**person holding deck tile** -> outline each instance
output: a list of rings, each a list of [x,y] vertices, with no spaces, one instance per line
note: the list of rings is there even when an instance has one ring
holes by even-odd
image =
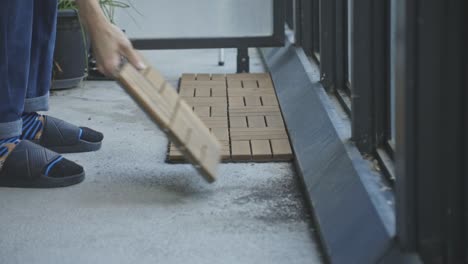
[[[49,109],[49,90],[51,83],[53,56],[55,41],[57,13],[57,0],[7,0],[2,5],[0,12],[0,186],[46,188],[68,186],[81,182],[85,175],[83,167],[62,157],[60,153],[70,153],[94,151],[100,149],[103,139],[102,134],[89,128],[76,126],[62,120],[37,113]],[[146,68],[141,59],[121,30],[106,20],[97,0],[76,0],[80,13],[80,18],[91,38],[98,67],[105,75],[112,76],[118,68],[122,57],[126,57],[134,66],[140,69]]]

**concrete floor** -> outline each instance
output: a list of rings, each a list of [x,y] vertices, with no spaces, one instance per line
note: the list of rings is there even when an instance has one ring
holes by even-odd
[[[0,263],[240,263],[321,263],[310,221],[292,165],[288,163],[240,164],[222,164],[219,179],[214,185],[207,184],[190,165],[173,165],[165,163],[167,140],[163,133],[149,120],[115,82],[85,82],[83,87],[65,91],[54,92],[51,98],[51,115],[102,131],[106,135],[102,150],[94,153],[65,155],[69,158],[85,166],[87,177],[83,183],[72,187],[47,190],[30,190],[6,188],[0,189]],[[173,83],[184,72],[230,73],[235,71],[235,51],[227,50],[227,66],[217,67],[217,50],[191,50],[187,51],[157,51],[144,53]],[[257,54],[252,54],[252,71],[264,71]]]

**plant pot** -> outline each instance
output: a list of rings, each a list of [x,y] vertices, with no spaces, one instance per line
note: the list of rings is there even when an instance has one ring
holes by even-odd
[[[59,10],[57,24],[57,31],[56,44],[54,54],[54,72],[52,89],[66,89],[78,86],[86,76],[87,64],[87,42],[81,25],[79,19],[77,10]]]

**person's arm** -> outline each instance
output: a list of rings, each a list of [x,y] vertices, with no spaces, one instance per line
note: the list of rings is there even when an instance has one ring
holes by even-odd
[[[97,62],[98,68],[103,74],[110,76],[114,75],[120,63],[121,57],[122,56],[126,57],[135,67],[142,69],[146,67],[138,54],[133,48],[130,41],[120,29],[108,21],[100,7],[98,0],[75,0],[79,9],[80,18],[90,36],[94,54]]]

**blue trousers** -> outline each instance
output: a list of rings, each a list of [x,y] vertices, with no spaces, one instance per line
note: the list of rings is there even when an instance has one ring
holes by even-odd
[[[44,111],[48,110],[49,89],[51,85],[53,58],[55,43],[57,12],[57,0],[7,0],[2,2],[0,9],[0,139],[21,135],[22,129],[21,115],[25,112]]]

